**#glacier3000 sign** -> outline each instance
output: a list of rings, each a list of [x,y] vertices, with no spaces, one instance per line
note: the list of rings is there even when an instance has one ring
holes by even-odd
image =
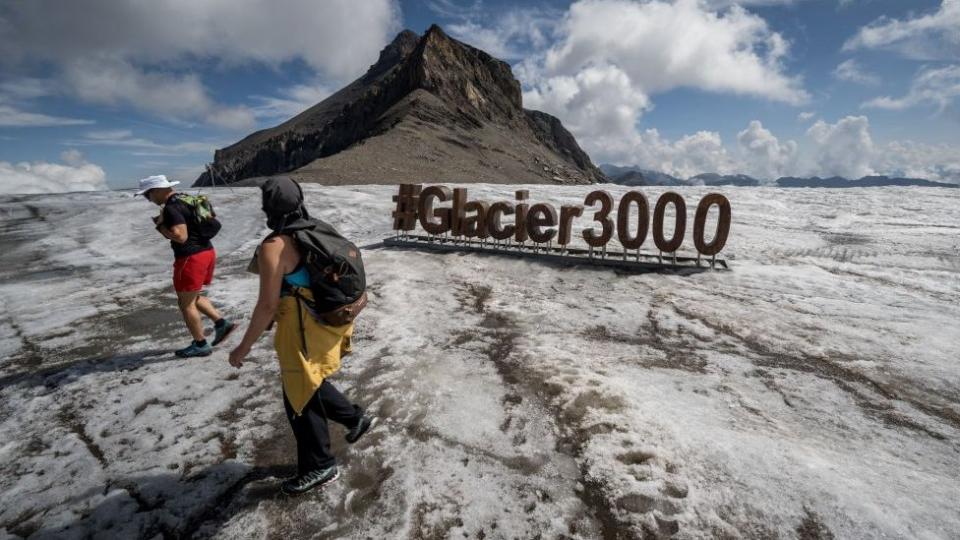
[[[514,201],[496,201],[468,200],[467,187],[452,188],[440,185],[402,184],[394,198],[393,227],[399,234],[386,242],[391,245],[419,244],[450,249],[519,254],[534,254],[570,258],[585,258],[596,263],[618,266],[699,267],[701,256],[709,258],[709,267],[727,267],[726,262],[715,258],[726,244],[731,222],[731,206],[723,194],[711,193],[701,198],[696,209],[693,227],[693,241],[697,257],[678,256],[677,252],[683,244],[687,226],[686,200],[678,193],[668,191],[658,198],[651,217],[650,206],[645,195],[638,191],[628,191],[617,203],[613,195],[602,189],[586,194],[583,205],[562,205],[559,210],[549,203],[530,203],[528,189],[516,190]],[[584,229],[581,235],[588,249],[570,248],[574,220],[583,216],[586,207],[594,210],[592,217],[597,226]],[[714,205],[719,210],[711,241],[706,240],[708,212]],[[665,236],[664,225],[668,205],[674,205],[673,229],[670,238]],[[651,230],[657,254],[640,252]],[[606,249],[615,234],[623,250],[614,251]],[[411,235],[418,223],[428,235],[422,236]],[[513,223],[504,223],[505,216],[513,216]]]

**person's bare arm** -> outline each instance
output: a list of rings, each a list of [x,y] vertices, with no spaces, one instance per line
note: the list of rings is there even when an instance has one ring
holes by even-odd
[[[238,369],[253,345],[267,329],[274,318],[280,302],[280,293],[283,275],[283,270],[281,266],[281,256],[285,243],[281,237],[275,237],[264,241],[259,252],[258,259],[260,281],[259,296],[248,327],[241,342],[230,354],[229,363]]]
[[[181,224],[175,225],[169,228],[161,224],[158,228],[159,232],[165,237],[177,243],[183,244],[187,241],[188,235],[186,224]]]

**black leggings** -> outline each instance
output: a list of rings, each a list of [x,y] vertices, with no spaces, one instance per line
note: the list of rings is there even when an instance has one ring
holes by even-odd
[[[302,475],[317,469],[329,467],[337,463],[330,450],[330,439],[327,422],[327,418],[343,425],[349,429],[358,425],[363,415],[363,411],[359,406],[352,404],[328,381],[324,380],[304,408],[301,415],[297,416],[284,393],[284,403],[287,416],[295,436],[297,444],[298,462],[298,473]]]

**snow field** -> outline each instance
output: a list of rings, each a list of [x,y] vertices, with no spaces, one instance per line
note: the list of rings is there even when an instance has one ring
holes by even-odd
[[[124,193],[1,198],[0,380],[0,534],[39,537],[140,537],[191,532],[200,537],[536,537],[797,537],[801,536],[950,538],[960,534],[956,495],[960,490],[960,330],[959,196],[952,190],[909,188],[834,190],[721,188],[733,205],[733,226],[724,253],[733,271],[683,275],[618,273],[608,269],[549,266],[531,260],[385,249],[374,244],[390,234],[393,187],[305,187],[311,211],[363,246],[372,302],[357,324],[354,353],[334,380],[343,392],[383,418],[383,423],[354,447],[341,443],[342,428],[331,428],[344,477],[328,490],[293,500],[276,496],[277,479],[292,472],[293,442],[283,412],[271,342],[265,337],[239,372],[225,363],[233,338],[208,359],[179,360],[168,353],[187,339],[168,283],[172,254],[148,221],[157,209]],[[256,298],[256,277],[242,271],[264,231],[258,191],[239,187],[211,194],[226,228],[216,240],[219,273],[209,294],[224,313],[247,317]],[[525,186],[533,203],[580,204],[589,187]],[[515,186],[470,185],[470,199],[511,200]],[[683,188],[690,216],[707,189]],[[575,224],[574,237],[591,224],[589,209]],[[603,185],[619,200],[627,188]],[[642,190],[654,202],[663,189]]]

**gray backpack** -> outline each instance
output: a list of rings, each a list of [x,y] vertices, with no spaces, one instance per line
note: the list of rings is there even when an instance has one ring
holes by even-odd
[[[341,325],[352,321],[366,304],[366,278],[359,248],[341,235],[330,224],[314,218],[315,226],[292,233],[302,253],[302,260],[310,276],[310,288],[313,295],[313,301],[307,304],[319,317],[329,324]]]

